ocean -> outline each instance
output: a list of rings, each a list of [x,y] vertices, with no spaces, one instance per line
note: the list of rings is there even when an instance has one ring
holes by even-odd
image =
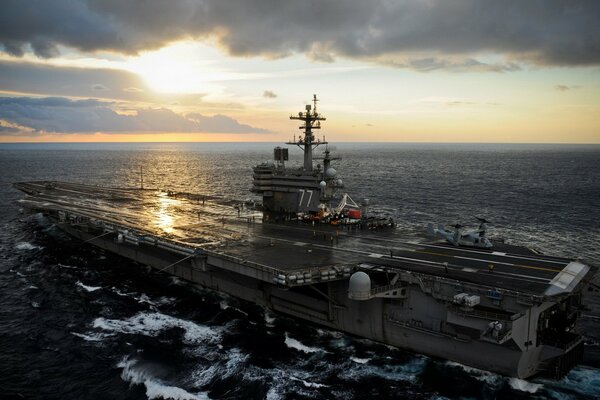
[[[524,381],[417,354],[304,323],[223,294],[205,290],[82,243],[65,235],[43,216],[21,214],[18,201],[23,195],[11,187],[12,182],[34,180],[59,180],[116,187],[139,187],[139,166],[144,168],[144,186],[245,200],[250,197],[251,167],[272,157],[272,143],[170,143],[112,144],[0,144],[0,399],[380,399],[509,398],[596,399],[600,397],[600,299],[598,293],[584,293],[589,310],[582,315],[580,327],[586,336],[585,361],[559,382],[540,378]],[[475,215],[492,221],[489,236],[532,247],[548,254],[582,258],[600,267],[600,145],[413,144],[340,143],[333,152],[343,158],[334,164],[349,194],[358,201],[369,197],[372,211],[391,216],[408,240],[423,240],[427,223],[476,225]],[[301,150],[291,149],[291,163],[300,163]]]

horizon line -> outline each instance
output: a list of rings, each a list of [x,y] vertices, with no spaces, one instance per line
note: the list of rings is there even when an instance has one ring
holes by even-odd
[[[22,141],[6,142],[0,141],[0,145],[25,144],[195,144],[199,143],[210,144],[225,144],[229,143],[233,144],[250,143],[281,143],[278,141],[42,141],[38,142],[32,141]],[[443,142],[423,141],[425,142],[413,141],[337,141],[329,143],[333,145],[338,144],[430,144],[436,144],[459,145],[463,144],[498,145],[600,145],[600,142]]]

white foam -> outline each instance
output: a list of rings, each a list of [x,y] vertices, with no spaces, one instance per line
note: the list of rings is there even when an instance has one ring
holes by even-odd
[[[83,334],[75,332],[69,332],[73,335],[81,338],[87,341],[94,342],[100,342],[104,340],[107,337],[114,336],[111,334],[98,333],[92,334]]]
[[[122,292],[118,289],[116,287],[112,287],[111,290],[118,295],[124,297],[129,297],[135,300],[141,304],[148,304],[152,306],[156,306],[175,303],[176,298],[163,296],[155,300],[153,300],[147,295],[143,293],[138,296],[136,294],[138,293],[132,292],[133,293]]]
[[[207,326],[170,316],[157,312],[141,312],[125,320],[98,318],[93,321],[93,327],[109,331],[127,334],[139,334],[147,336],[154,336],[167,329],[175,327],[179,327],[185,331],[184,338],[187,343],[213,342],[219,340],[221,336],[219,332]]]
[[[364,358],[350,357],[350,360],[356,363],[361,364],[365,364],[369,362],[370,360],[370,358]]]
[[[446,365],[460,368],[461,369],[478,380],[484,382],[491,385],[496,385],[504,379],[499,375],[495,374],[489,371],[482,370],[455,362],[451,361],[446,361]]]
[[[41,249],[41,247],[39,246],[34,245],[28,242],[20,242],[16,244],[15,247],[18,250],[34,250]]]
[[[196,386],[204,386],[210,383],[215,377],[219,377],[221,379],[225,379],[239,373],[244,368],[249,357],[249,354],[244,354],[238,348],[234,348],[226,352],[212,352],[203,357],[212,361],[207,368],[202,367],[193,373],[193,379]]]
[[[344,338],[345,336],[342,332],[336,331],[332,331],[330,330],[317,328],[316,331],[319,336],[327,337],[331,337],[337,339]]]
[[[139,302],[137,303],[145,303],[147,304],[154,305],[154,304],[146,294],[142,293],[139,297],[133,296],[131,296]]]
[[[122,292],[118,289],[115,287],[111,287],[112,291],[118,295],[124,297],[131,297],[131,295],[127,293]]]
[[[301,382],[305,387],[310,388],[319,388],[328,387],[328,385],[318,383],[314,382],[309,382],[302,379],[297,378],[293,376],[290,376],[290,379],[296,381]]]
[[[78,269],[78,268],[74,266],[64,265],[59,263],[57,266],[60,268],[69,269]]]
[[[427,357],[417,356],[405,364],[387,364],[379,366],[364,364],[350,362],[348,366],[340,375],[343,379],[354,380],[367,376],[374,376],[394,381],[402,381],[415,382],[418,376],[424,369],[427,361]]]
[[[219,303],[221,310],[224,310],[231,309],[239,312],[246,316],[248,316],[248,313],[236,307],[231,306],[224,300],[223,300]]]
[[[146,395],[150,400],[157,399],[190,400],[208,400],[209,398],[206,393],[201,392],[196,394],[191,393],[179,387],[167,385],[151,375],[148,371],[136,367],[136,361],[124,359],[117,366],[123,369],[121,376],[123,380],[132,384],[144,384],[146,388]]]
[[[272,324],[275,322],[276,318],[271,314],[269,312],[266,308],[264,311],[264,319],[266,323],[266,325],[271,327],[275,325]]]
[[[84,284],[80,281],[78,281],[77,280],[76,285],[84,289],[89,292],[93,292],[98,290],[102,288],[101,286],[88,286]]]
[[[509,381],[509,385],[514,389],[530,393],[536,393],[539,389],[543,387],[543,385],[529,382],[528,381],[516,378],[510,378]]]
[[[287,332],[285,334],[285,343],[287,347],[293,349],[304,352],[304,353],[308,353],[327,352],[324,350],[319,348],[307,346],[303,344],[297,340],[290,337],[289,336]]]

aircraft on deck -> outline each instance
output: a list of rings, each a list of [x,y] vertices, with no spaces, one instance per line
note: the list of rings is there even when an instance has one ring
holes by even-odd
[[[451,225],[455,230],[446,229],[441,223],[436,229],[431,222],[428,225],[428,234],[431,236],[444,238],[447,242],[456,246],[462,246],[492,249],[493,246],[490,240],[484,236],[489,222],[483,218],[475,217],[480,223],[479,228],[470,230],[463,231],[464,226],[459,224]]]

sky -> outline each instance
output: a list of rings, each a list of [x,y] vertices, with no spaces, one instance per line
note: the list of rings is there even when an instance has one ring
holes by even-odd
[[[321,134],[331,141],[534,143],[600,143],[600,1],[518,0],[288,0],[1,0],[0,5],[0,142],[61,142],[286,141],[301,132],[289,116],[303,110],[316,93],[319,99],[318,110],[326,117]]]

